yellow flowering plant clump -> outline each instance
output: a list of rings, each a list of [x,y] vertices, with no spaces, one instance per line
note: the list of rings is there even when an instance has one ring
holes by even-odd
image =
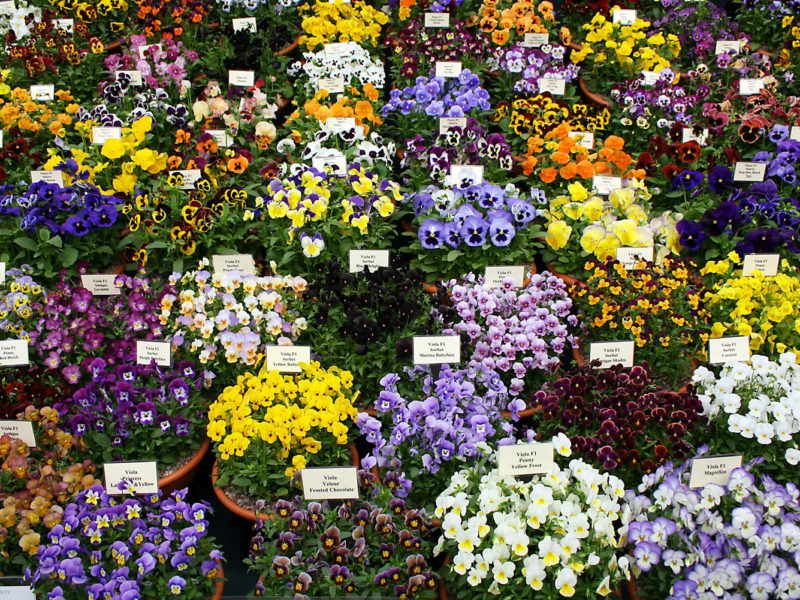
[[[774,276],[764,276],[762,272],[757,270],[750,276],[742,276],[742,258],[735,252],[731,252],[725,260],[708,262],[700,273],[705,277],[709,289],[704,299],[713,317],[711,338],[727,336],[749,336],[751,350],[774,359],[787,351],[798,353],[800,346],[800,276],[785,258],[781,262],[779,272]]]
[[[585,267],[591,272],[585,285],[574,285],[571,292],[582,313],[582,320],[586,325],[585,342],[632,340],[635,344],[634,363],[648,362],[656,378],[663,378],[673,384],[679,383],[692,373],[692,359],[699,357],[709,337],[710,315],[703,302],[704,288],[697,278],[696,266],[690,260],[677,257],[666,257],[661,265],[642,261],[629,271],[617,260],[600,261],[590,260]],[[587,355],[589,348],[587,343],[583,348]]]
[[[329,43],[354,41],[364,45],[368,43],[375,47],[378,43],[381,32],[381,27],[389,21],[388,15],[361,0],[346,3],[341,0],[330,1],[318,0],[312,4],[307,3],[299,7],[298,11],[303,16],[302,25],[303,34],[298,41],[310,51]]]
[[[83,449],[83,442],[58,427],[59,413],[51,407],[35,408],[29,405],[19,417],[33,423],[37,445],[29,448],[24,441],[4,435],[0,436],[0,576],[16,575],[37,564],[37,550],[49,530],[62,522],[63,507],[73,496],[99,482],[92,475],[95,469],[90,460],[76,462]]]
[[[622,188],[612,191],[606,199],[592,193],[578,180],[566,187],[569,193],[552,198],[544,215],[547,220],[543,259],[559,272],[578,274],[583,272],[584,264],[588,258],[595,258],[602,261],[609,257],[615,258],[618,247],[645,247],[654,249],[654,261],[661,265],[667,256],[679,254],[679,235],[675,227],[681,216],[668,210],[659,215],[652,216],[651,195],[643,181],[632,179]]]
[[[586,34],[580,50],[573,50],[569,58],[575,64],[581,64],[584,72],[590,72],[598,83],[611,83],[634,77],[643,71],[659,72],[670,67],[672,62],[681,54],[681,43],[675,34],[646,33],[651,23],[638,18],[630,25],[614,24],[612,18],[608,19],[601,14],[596,14],[589,23],[583,25]],[[613,7],[612,13],[620,7]]]
[[[217,456],[218,479],[216,485],[223,488],[229,487],[252,498],[270,501],[290,494],[294,474],[306,467],[351,464],[352,458],[349,447],[351,434],[358,411],[354,404],[358,395],[353,389],[353,378],[350,372],[334,367],[322,368],[318,362],[300,363],[301,373],[292,375],[265,369],[239,376],[236,384],[226,388],[208,410],[208,434],[214,444],[214,451]]]

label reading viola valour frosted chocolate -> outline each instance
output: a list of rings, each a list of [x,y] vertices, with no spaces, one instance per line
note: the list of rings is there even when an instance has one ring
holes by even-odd
[[[134,461],[130,462],[103,463],[106,494],[117,495],[128,493],[124,490],[119,490],[119,484],[124,481],[130,486],[135,494],[148,495],[158,493],[158,473],[156,461]]]
[[[635,342],[626,340],[615,341],[595,342],[590,343],[590,350],[589,354],[590,362],[596,360],[600,361],[600,368],[604,369],[620,363],[625,368],[634,367],[634,358]]]
[[[354,500],[359,498],[357,467],[353,466],[345,467],[329,467],[305,468],[301,470],[301,476],[303,488],[303,495],[306,500]]]

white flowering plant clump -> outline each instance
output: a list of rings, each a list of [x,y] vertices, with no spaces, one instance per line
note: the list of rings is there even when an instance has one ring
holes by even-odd
[[[449,487],[436,499],[436,516],[442,519],[442,534],[434,552],[447,552],[451,557],[443,576],[449,592],[458,598],[542,598],[607,596],[613,592],[621,581],[629,577],[629,558],[619,556],[632,514],[625,501],[625,487],[620,479],[608,473],[603,473],[580,459],[571,459],[566,467],[560,466],[557,456],[551,473],[531,476],[529,482],[512,476],[502,476],[497,468],[487,472],[476,469],[462,470],[453,475]],[[570,441],[563,433],[553,438],[556,453],[561,456],[571,456]]]
[[[341,79],[344,86],[371,84],[378,89],[385,86],[385,69],[382,62],[371,57],[367,49],[355,42],[345,42],[337,44],[335,54],[324,49],[318,52],[304,52],[302,62],[298,61],[290,65],[287,70],[289,76],[294,77],[304,73],[308,78],[305,84],[305,89],[309,96],[313,96],[322,87],[323,79],[334,78]]]
[[[783,483],[794,479],[794,473],[786,469],[786,463],[793,466],[800,462],[798,443],[800,428],[800,366],[794,353],[783,353],[777,362],[761,355],[753,355],[749,364],[742,362],[729,362],[722,365],[719,375],[702,366],[696,369],[692,379],[703,406],[703,415],[709,419],[712,434],[708,442],[713,454],[727,453],[742,454],[746,461],[763,456],[767,461],[759,468]]]

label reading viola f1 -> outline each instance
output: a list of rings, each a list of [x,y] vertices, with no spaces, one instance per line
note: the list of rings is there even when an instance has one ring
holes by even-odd
[[[120,140],[121,138],[121,127],[108,127],[96,126],[92,128],[92,143],[96,145],[102,145],[107,140],[111,139]]]
[[[55,98],[55,86],[52,84],[39,84],[30,86],[30,95],[33,100],[42,101],[53,101]]]
[[[462,130],[466,127],[467,119],[466,117],[439,117],[439,133],[444,134],[451,128],[458,127],[462,129]]]
[[[337,151],[334,151],[334,153],[326,156],[315,156],[312,160],[312,167],[317,170],[323,172],[325,171],[326,167],[330,167],[332,175],[345,176],[347,173],[347,161],[345,156]]]
[[[800,141],[800,126],[793,126],[790,131],[790,139],[796,141]]]
[[[705,146],[707,142],[709,135],[709,131],[707,128],[703,129],[700,135],[695,134],[693,128],[682,128],[682,142],[684,143],[690,141],[697,141],[700,146]]]
[[[765,176],[767,165],[766,163],[756,162],[736,162],[734,171],[733,180],[737,182],[763,182]]]
[[[543,78],[545,77],[539,79],[539,92],[541,93],[548,92],[555,96],[556,95],[563,96],[565,93],[565,80],[562,78]]]
[[[182,177],[182,183],[178,188],[182,190],[194,190],[196,182],[200,180],[202,176],[200,169],[185,169],[183,170],[170,170],[168,174],[180,174]]]
[[[328,77],[326,78],[320,78],[317,82],[317,87],[318,91],[324,89],[330,94],[340,93],[344,93],[344,88],[345,82],[343,78],[335,77]]]
[[[255,75],[254,71],[229,70],[228,85],[235,85],[241,87],[250,87],[254,86],[255,79]]]
[[[26,586],[6,586],[4,587],[0,587],[0,600],[37,600],[31,588]]]
[[[137,365],[150,365],[154,359],[156,366],[170,367],[172,362],[171,347],[171,341],[137,340],[136,355]]]
[[[513,287],[518,288],[522,288],[524,284],[525,269],[525,265],[516,265],[512,266],[487,266],[485,272],[485,284],[493,288],[499,288],[503,286],[503,280],[510,277],[513,281]]]
[[[346,42],[339,42],[333,43],[325,44],[323,48],[324,53],[327,57],[331,58],[346,55],[350,50],[350,45]]]
[[[598,359],[601,363],[600,368],[605,369],[617,364],[621,364],[625,368],[634,367],[634,355],[635,345],[634,341],[609,341],[607,342],[594,342],[590,343],[590,362]]]
[[[145,58],[145,54],[148,50],[152,48],[156,48],[160,54],[162,50],[162,46],[159,42],[154,44],[144,45],[138,47],[138,52],[140,60]]]
[[[305,468],[301,470],[301,476],[303,488],[303,495],[306,500],[355,500],[359,498],[357,467],[353,466],[348,467],[331,467]]]
[[[4,0],[0,2],[0,15],[9,15],[13,14],[16,9],[15,2],[14,0]]]
[[[599,195],[608,195],[612,192],[622,187],[622,177],[595,175],[593,178],[593,186]]]
[[[764,87],[764,82],[763,78],[752,78],[748,79],[741,79],[739,82],[739,95],[754,95],[759,93]]]
[[[483,182],[484,174],[484,165],[463,165],[451,164],[449,174],[452,181],[453,185],[457,185],[468,178],[473,184],[479,184]]]
[[[572,131],[568,133],[569,137],[578,141],[578,145],[588,149],[593,149],[594,141],[594,132],[576,131]]]
[[[64,187],[63,173],[59,170],[35,170],[31,172],[31,183],[35,183],[40,181],[51,184],[55,184]]]
[[[115,285],[116,274],[85,274],[81,276],[82,286],[89,291],[94,296],[117,296],[121,294],[121,289]]]
[[[462,70],[462,63],[459,61],[439,61],[435,63],[435,76],[446,78],[454,78],[459,76]]]
[[[524,47],[539,47],[544,45],[549,44],[549,33],[526,33],[523,38],[522,42],[520,45]]]
[[[708,344],[708,349],[709,363],[716,364],[735,361],[740,362],[750,361],[751,353],[749,341],[749,336],[728,336],[717,338],[709,339]]]
[[[233,143],[233,137],[224,130],[216,129],[210,129],[205,131],[217,142],[218,147],[221,147],[225,148],[230,147]]]
[[[715,44],[715,54],[717,55],[725,53],[728,54],[738,54],[741,50],[741,42],[737,40],[718,40]]]
[[[389,266],[390,250],[379,250],[351,249],[349,252],[349,273],[357,273],[366,269],[373,271],[379,268]]]
[[[422,364],[457,364],[461,362],[461,340],[460,336],[454,335],[442,335],[438,336],[413,336],[413,361],[415,365]]]
[[[498,446],[498,471],[501,476],[519,476],[552,473],[554,464],[554,447],[552,442],[545,443],[517,444]]]
[[[238,271],[245,275],[255,274],[255,264],[253,256],[248,254],[233,254],[229,255],[212,255],[212,263],[214,272],[222,274],[231,272]]]
[[[310,346],[284,346],[270,345],[266,347],[266,370],[273,370],[288,373],[302,373],[300,363],[310,363],[311,359],[311,351]]]
[[[7,435],[12,438],[20,440],[29,447],[36,447],[36,440],[32,422],[24,420],[0,420],[0,436]]]
[[[118,81],[121,75],[127,75],[130,81],[130,85],[139,86],[143,84],[142,75],[138,70],[121,70],[116,72],[116,78]]]
[[[637,269],[637,265],[643,261],[649,262],[653,262],[654,258],[654,247],[619,247],[616,251],[616,258],[622,265],[625,269],[629,271]]]
[[[426,12],[424,16],[424,26],[427,28],[449,28],[450,24],[450,17],[449,13]]]
[[[130,486],[134,494],[149,495],[158,493],[158,474],[156,461],[136,461],[132,462],[103,463],[105,487],[106,493],[113,495],[130,493],[119,489],[119,484],[124,481]]]
[[[729,481],[731,473],[734,469],[741,467],[743,458],[741,455],[720,455],[716,456],[706,456],[692,459],[689,486],[691,488],[701,488],[711,484],[716,484],[722,486],[726,486]]]
[[[753,275],[755,271],[760,271],[765,277],[773,277],[777,275],[780,261],[780,254],[746,254],[743,259],[742,276],[746,277]]]
[[[626,25],[632,25],[636,21],[637,15],[637,11],[628,9],[618,9],[613,12],[613,24]]]
[[[242,30],[248,30],[253,33],[257,32],[257,23],[255,17],[246,17],[242,18],[233,18],[231,21],[232,28],[235,33]]]
[[[0,367],[10,367],[25,366],[29,365],[29,342],[26,340],[6,340],[0,342]]]

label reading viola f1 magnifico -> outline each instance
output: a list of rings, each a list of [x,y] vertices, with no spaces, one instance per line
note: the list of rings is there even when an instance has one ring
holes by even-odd
[[[0,367],[10,367],[25,366],[29,365],[29,342],[26,340],[5,340],[0,342]]]
[[[623,340],[619,341],[594,342],[590,343],[590,362],[598,359],[601,363],[600,368],[605,369],[617,364],[621,364],[625,368],[629,368],[634,366],[634,357],[635,345],[634,341]]]
[[[612,192],[622,187],[622,177],[595,175],[593,178],[593,186],[599,195],[608,195]]]
[[[184,190],[194,190],[197,182],[201,179],[202,175],[201,171],[198,169],[186,169],[182,170],[169,170],[170,175],[178,173],[182,176],[182,183],[179,189]]]
[[[119,484],[124,481],[133,489],[133,493],[140,495],[158,494],[158,473],[156,461],[134,461],[130,462],[103,463],[105,488],[106,492],[111,495],[120,495],[128,492],[119,489]]]
[[[81,285],[86,289],[94,296],[117,296],[121,294],[121,289],[116,286],[115,282],[117,275],[113,274],[85,274],[81,276]]]
[[[461,338],[457,335],[441,335],[439,336],[415,336],[412,338],[413,342],[413,361],[415,365],[422,364],[457,364],[461,362]]]
[[[359,498],[357,467],[353,466],[346,467],[331,467],[305,468],[301,470],[301,476],[303,488],[303,495],[306,500],[354,500]]]
[[[562,78],[540,78],[538,82],[539,86],[539,92],[542,93],[548,92],[555,96],[563,96],[565,93],[565,87],[566,81]]]
[[[552,473],[554,464],[554,447],[552,442],[544,443],[518,444],[498,446],[498,470],[501,476],[520,476]]]
[[[743,257],[742,276],[746,277],[753,275],[755,271],[759,271],[766,277],[773,277],[777,275],[780,262],[780,254],[748,254]]]
[[[701,488],[711,484],[716,484],[722,486],[726,486],[729,481],[731,473],[734,469],[741,467],[743,458],[741,455],[720,455],[716,456],[705,456],[692,459],[689,486],[691,488]]]
[[[525,274],[525,265],[514,265],[512,266],[487,266],[485,270],[485,284],[490,287],[494,288],[498,288],[502,287],[504,279],[509,278],[513,279],[513,286],[518,289],[523,287]]]
[[[300,363],[308,364],[311,360],[311,351],[310,346],[286,346],[270,345],[266,347],[266,370],[273,370],[288,373],[302,373]]]
[[[137,365],[150,365],[154,359],[156,366],[170,367],[172,362],[171,345],[171,341],[138,340],[136,347],[136,355]]]
[[[749,341],[749,336],[726,336],[728,337],[713,338],[708,340],[708,347],[709,363],[714,364],[737,361],[738,362],[744,362],[749,361],[751,357],[751,353]]]
[[[36,440],[32,422],[24,420],[0,420],[0,436],[7,435],[14,439],[19,439],[29,447],[36,447]]]
[[[329,94],[344,93],[345,80],[343,78],[335,77],[329,77],[325,78],[320,78],[317,82],[317,87],[318,91],[323,89],[327,91]]]
[[[96,145],[102,145],[105,141],[110,139],[119,140],[121,139],[121,127],[106,127],[96,126],[92,128],[92,143]]]

